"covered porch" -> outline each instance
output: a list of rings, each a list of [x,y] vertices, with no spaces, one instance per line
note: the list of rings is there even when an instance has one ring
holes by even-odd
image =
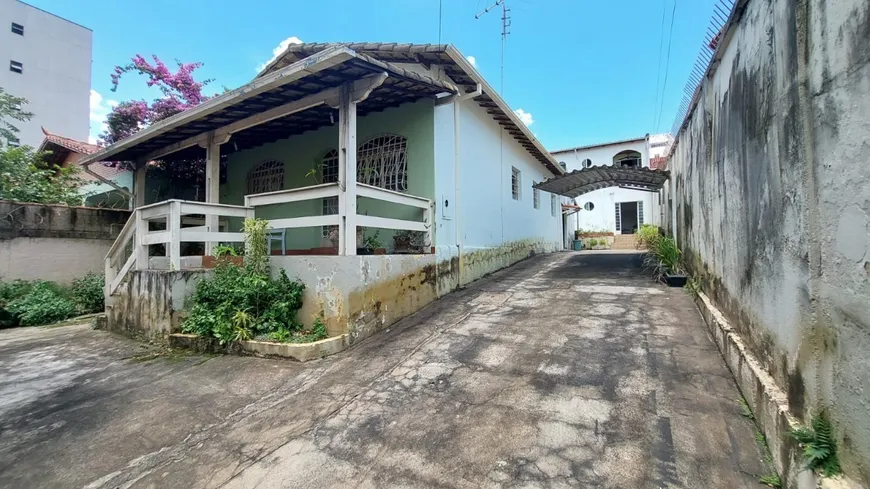
[[[270,225],[269,244],[273,254],[297,254],[352,255],[378,252],[431,253],[434,191],[433,99],[451,96],[459,91],[450,83],[337,46],[321,52],[165,120],[88,157],[85,166],[102,161],[130,161],[135,169],[134,192],[135,210],[106,259],[107,295],[115,291],[130,270],[200,268],[203,255],[212,255],[219,244],[242,244],[242,220],[252,217],[266,219]],[[164,199],[145,173],[155,160],[204,163],[204,189],[185,189],[185,198]],[[406,249],[391,245],[396,232],[402,234],[394,242],[413,241]]]

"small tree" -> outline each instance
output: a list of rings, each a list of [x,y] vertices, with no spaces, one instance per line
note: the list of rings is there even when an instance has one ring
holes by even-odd
[[[0,139],[7,141],[15,139],[19,129],[8,121],[9,119],[21,122],[26,122],[34,115],[21,109],[27,104],[27,100],[23,98],[14,96],[8,93],[0,86]]]
[[[48,164],[41,153],[35,151],[29,147],[19,147],[0,150],[0,199],[48,204],[82,205],[82,196],[77,192],[82,183],[77,174],[79,169],[75,165],[65,168],[59,168]]]
[[[117,90],[121,77],[127,73],[134,72],[147,77],[146,83],[148,87],[157,87],[163,95],[149,103],[143,100],[132,100],[119,103],[107,116],[107,130],[97,139],[101,144],[108,145],[127,137],[152,124],[195,106],[210,98],[202,93],[202,88],[213,80],[199,82],[194,79],[194,71],[202,66],[201,62],[189,63],[177,62],[177,69],[173,72],[156,56],[152,56],[153,64],[148,62],[145,58],[138,54],[131,59],[131,63],[121,66],[116,66],[111,76],[113,93]]]

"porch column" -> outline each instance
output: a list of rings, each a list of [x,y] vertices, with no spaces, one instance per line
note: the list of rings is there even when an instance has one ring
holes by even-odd
[[[219,203],[220,152],[220,146],[228,141],[231,136],[227,135],[216,139],[214,132],[210,132],[204,145],[206,152],[205,185],[205,203]],[[217,215],[205,215],[205,226],[207,232],[219,232],[219,219]],[[205,255],[213,255],[215,247],[220,243],[217,242],[205,242]]]
[[[341,87],[339,101],[339,212],[340,216],[339,233],[339,255],[356,255],[357,244],[356,240],[357,228],[356,222],[357,210],[356,186],[357,182],[356,125],[356,114],[357,102],[353,100],[352,95],[353,87],[351,83],[346,83]]]
[[[136,162],[135,170],[134,174],[133,191],[134,196],[132,200],[132,208],[136,209],[145,205],[145,201],[146,185],[145,187],[146,166],[146,162]]]

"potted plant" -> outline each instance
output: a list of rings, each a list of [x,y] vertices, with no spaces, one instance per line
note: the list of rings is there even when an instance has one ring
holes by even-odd
[[[234,246],[230,245],[222,244],[215,247],[214,256],[203,256],[202,267],[205,268],[214,268],[218,265],[224,263],[231,263],[237,266],[241,266],[244,261],[243,253]]]
[[[663,237],[656,240],[650,249],[646,261],[654,268],[657,278],[664,281],[668,285],[672,287],[681,287],[685,286],[687,279],[681,260],[681,252],[677,246],[673,237]]]
[[[423,251],[425,234],[421,231],[399,230],[393,235],[394,251],[398,253],[406,253],[419,252]]]
[[[372,255],[383,249],[379,237],[380,230],[376,230],[374,234],[370,236],[366,236],[365,229],[364,227],[359,227],[357,233],[357,255]]]

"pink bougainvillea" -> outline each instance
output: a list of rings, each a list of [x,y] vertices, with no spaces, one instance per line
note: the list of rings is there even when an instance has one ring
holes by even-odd
[[[196,81],[193,74],[195,70],[201,67],[202,63],[185,63],[177,62],[177,68],[174,72],[156,56],[152,56],[153,63],[149,63],[145,58],[137,54],[128,65],[116,66],[111,76],[113,92],[117,90],[121,77],[127,73],[134,72],[147,77],[146,86],[159,88],[163,96],[150,103],[143,100],[136,100],[119,103],[107,116],[107,130],[100,135],[98,142],[102,145],[109,145],[129,136],[151,124],[198,105],[209,98],[202,93],[203,87],[213,80]]]

